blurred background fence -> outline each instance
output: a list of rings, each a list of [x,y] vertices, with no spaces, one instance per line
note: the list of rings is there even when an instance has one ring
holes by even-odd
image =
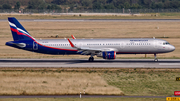
[[[65,9],[61,9],[55,10],[57,9],[52,10],[48,9],[22,9],[18,10],[17,8],[17,10],[11,9],[0,9],[0,13],[27,13],[31,14],[32,13],[121,13],[132,14],[147,13],[174,13],[178,12],[176,13],[180,12],[180,9],[84,9],[80,10],[74,9],[75,10]]]

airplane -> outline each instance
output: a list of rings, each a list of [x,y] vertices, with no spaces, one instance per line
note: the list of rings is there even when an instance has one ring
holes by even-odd
[[[10,46],[16,48],[34,52],[46,54],[63,55],[79,54],[80,55],[90,55],[89,60],[90,61],[94,61],[94,56],[100,57],[104,59],[109,59],[107,60],[115,59],[117,54],[154,54],[154,61],[158,61],[156,54],[165,53],[171,52],[175,50],[175,47],[165,40],[152,38],[133,38],[113,39],[77,39],[72,35],[71,35],[73,39],[39,39],[39,40],[32,37],[24,27],[19,23],[17,19],[13,17],[9,17],[8,19],[10,27],[14,41],[5,42],[7,46]]]

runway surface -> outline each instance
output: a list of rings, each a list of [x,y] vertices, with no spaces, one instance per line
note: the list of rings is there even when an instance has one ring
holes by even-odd
[[[170,96],[122,96],[108,95],[82,95],[81,98],[165,98]],[[78,98],[81,96],[77,95],[61,95],[57,96],[59,95],[51,96],[52,95],[48,96],[49,95],[45,96],[26,96],[22,95],[24,96],[0,96],[0,98]]]
[[[32,22],[34,21],[35,22],[180,22],[180,19],[17,19],[21,22],[25,21]],[[4,19],[0,19],[0,22],[6,22],[9,20]]]
[[[180,68],[180,59],[159,59],[159,61],[158,62],[153,60],[154,59],[121,59],[111,60],[95,59],[95,61],[93,62],[89,62],[88,60],[84,59],[0,59],[0,67],[58,67],[56,68],[65,67],[76,67],[81,68],[85,67],[90,68],[96,67],[107,68]]]

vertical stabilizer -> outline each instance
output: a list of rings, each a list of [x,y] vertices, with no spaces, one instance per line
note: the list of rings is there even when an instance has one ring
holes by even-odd
[[[35,40],[26,30],[18,21],[17,19],[13,17],[9,17],[8,19],[10,27],[14,41],[23,40]]]

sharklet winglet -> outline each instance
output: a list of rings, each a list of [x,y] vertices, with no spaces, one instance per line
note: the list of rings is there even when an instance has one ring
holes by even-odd
[[[77,39],[72,35],[70,36],[74,39]]]
[[[71,47],[76,48],[72,42],[71,43],[70,39],[68,39],[69,43],[70,43]]]

